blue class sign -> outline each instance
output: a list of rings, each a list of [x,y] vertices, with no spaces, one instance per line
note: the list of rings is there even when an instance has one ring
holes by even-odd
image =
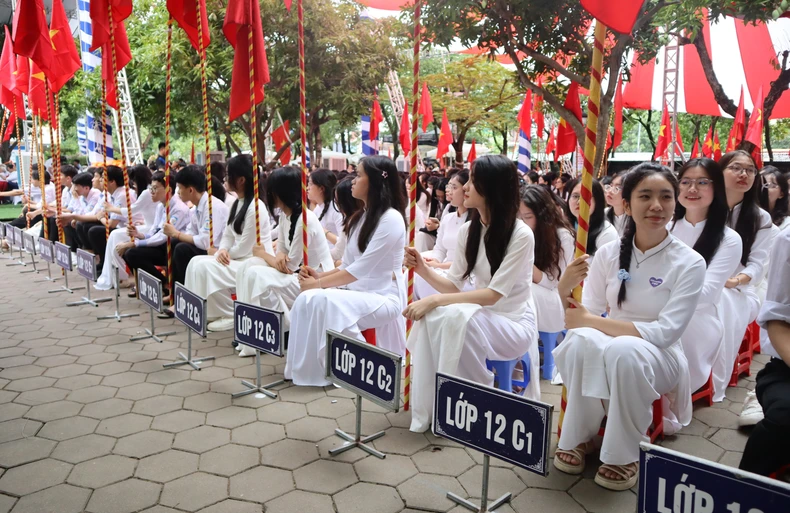
[[[97,277],[96,268],[96,263],[94,255],[82,249],[77,249],[76,255],[77,255],[77,273],[90,281],[96,281]]]
[[[156,311],[161,313],[163,308],[162,305],[162,286],[160,280],[143,270],[138,269],[138,287],[137,285],[138,298],[144,303]]]
[[[781,513],[790,512],[790,485],[785,483],[646,443],[640,443],[640,470],[637,509],[637,513]]]
[[[252,347],[266,353],[282,357],[283,353],[282,313],[237,301],[234,304],[234,341]]]
[[[55,253],[55,262],[62,268],[68,271],[72,271],[72,261],[70,248],[66,245],[59,242],[54,243]]]
[[[13,228],[15,242],[18,247],[24,247],[24,240],[23,233],[24,233],[22,229],[17,227]]]
[[[35,243],[35,239],[32,234],[28,234],[23,232],[24,247],[26,252],[32,255],[36,255]]]
[[[47,262],[51,263],[55,263],[54,254],[54,247],[52,242],[42,237],[39,237],[39,250],[41,259]]]
[[[5,230],[5,235],[8,240],[8,244],[11,246],[15,246],[16,245],[15,236],[15,232],[14,228],[11,224],[7,223],[4,224]]]
[[[183,285],[177,282],[174,289],[175,318],[182,322],[187,327],[202,337],[206,337],[206,321],[205,317],[206,305],[206,299],[200,297],[192,292]]]
[[[543,476],[548,475],[549,448],[553,406],[446,374],[437,373],[433,431],[436,436],[449,439]]]
[[[401,356],[377,347],[330,330],[327,334],[326,355],[326,378],[332,382],[394,412],[398,412],[400,399]]]

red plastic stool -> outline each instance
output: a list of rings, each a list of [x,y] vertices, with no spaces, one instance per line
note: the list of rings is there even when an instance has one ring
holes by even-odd
[[[754,320],[749,326],[749,335],[751,339],[751,349],[753,354],[760,354],[760,326]]]
[[[659,436],[664,440],[663,415],[663,410],[662,397],[653,402],[653,417],[652,424],[648,429],[646,435],[650,438],[650,442],[654,443]],[[607,421],[607,417],[603,418],[598,434],[603,438]],[[564,413],[566,406],[566,401],[562,400],[561,403],[561,408]],[[561,428],[558,428],[558,438],[561,434]]]
[[[713,402],[713,395],[712,372],[707,382],[697,391],[692,394],[692,403],[693,403],[701,399],[705,399],[708,406],[712,406]]]
[[[370,329],[362,331],[362,334],[368,344],[375,346],[377,345],[376,342],[376,334],[375,329]]]
[[[750,369],[752,358],[752,352],[751,325],[748,326],[741,343],[738,354],[735,361],[732,375],[728,386],[732,387],[737,386],[738,379],[741,374],[751,375]]]

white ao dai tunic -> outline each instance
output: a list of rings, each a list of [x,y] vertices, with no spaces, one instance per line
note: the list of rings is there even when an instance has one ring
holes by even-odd
[[[564,328],[564,311],[562,305],[562,301],[557,292],[559,276],[552,276],[544,271],[541,281],[532,286],[532,294],[535,305],[537,324],[539,332],[550,333],[561,332]],[[571,232],[561,227],[558,231],[561,243],[561,252],[559,262],[561,275],[574,257],[575,237]]]

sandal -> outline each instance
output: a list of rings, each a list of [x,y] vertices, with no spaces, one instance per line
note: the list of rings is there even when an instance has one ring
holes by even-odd
[[[555,452],[554,461],[554,467],[561,472],[572,475],[576,475],[580,474],[584,471],[586,456],[595,451],[595,444],[591,441],[579,445],[575,448],[571,450],[564,450],[557,448]],[[579,463],[573,464],[562,460],[558,455],[565,455],[573,457],[580,461]]]
[[[594,481],[601,487],[614,491],[623,491],[631,489],[637,483],[639,467],[637,462],[625,465],[602,464],[595,476]],[[605,476],[600,472],[607,471],[617,474],[619,478],[613,479]]]
[[[132,286],[128,294],[128,297],[131,298],[136,298],[137,296],[137,292],[136,287]]]

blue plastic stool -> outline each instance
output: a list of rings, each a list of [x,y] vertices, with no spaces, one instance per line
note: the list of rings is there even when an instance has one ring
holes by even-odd
[[[557,343],[557,339],[560,334],[566,334],[565,330],[553,333],[543,332],[539,332],[539,339],[543,343],[539,345],[539,352],[543,353],[542,378],[546,380],[551,380],[553,377],[553,373],[555,365],[554,358],[552,353],[555,348]]]
[[[496,373],[495,381],[498,389],[513,393],[513,386],[518,386],[523,388],[521,395],[523,395],[530,380],[530,358],[529,354],[525,354],[522,358],[506,361],[498,361],[486,360],[487,368],[491,371]],[[512,379],[513,372],[518,362],[522,362],[523,376],[523,381],[515,380]]]

